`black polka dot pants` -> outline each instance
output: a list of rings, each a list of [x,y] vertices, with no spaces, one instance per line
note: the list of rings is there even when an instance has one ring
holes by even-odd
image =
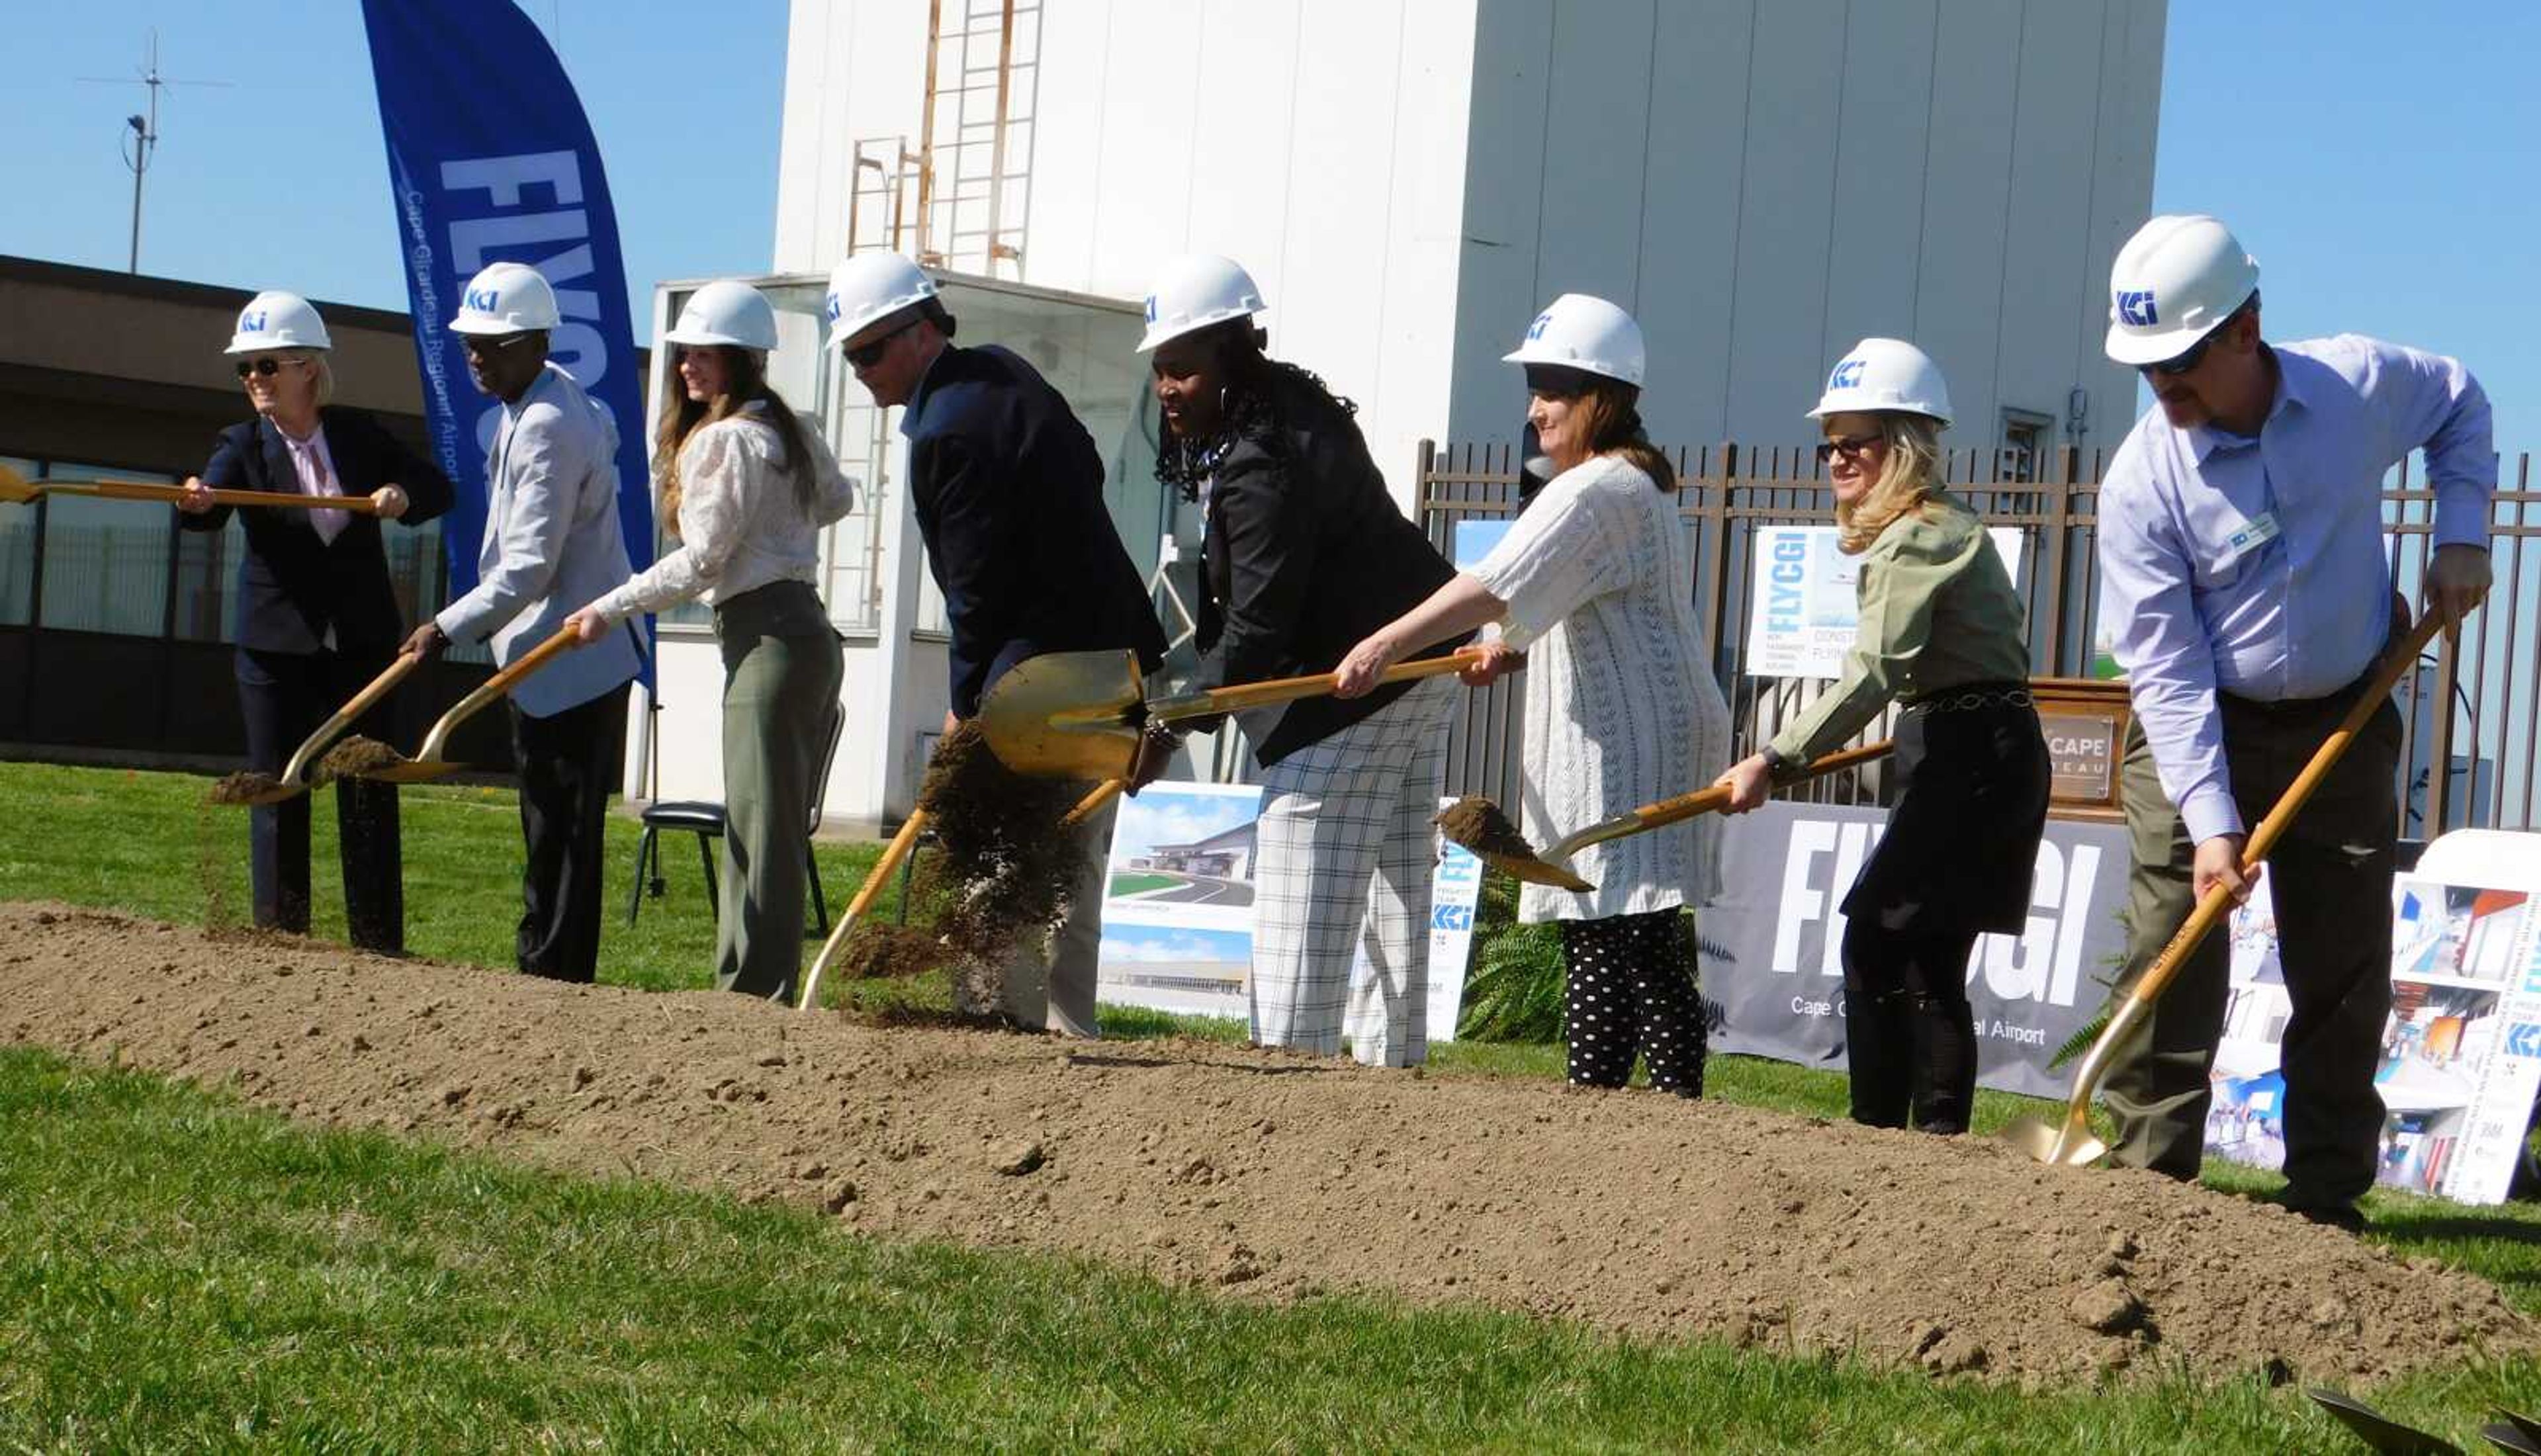
[[[1701,1096],[1707,1031],[1691,934],[1679,909],[1596,920],[1560,922],[1566,975],[1567,1076],[1572,1085],[1624,1087],[1638,1056],[1646,1059],[1651,1087],[1687,1097]]]

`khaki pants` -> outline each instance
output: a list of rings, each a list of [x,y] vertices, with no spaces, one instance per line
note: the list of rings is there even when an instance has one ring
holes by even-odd
[[[2372,1080],[2390,1002],[2391,893],[2397,831],[2395,786],[2402,732],[2398,711],[2386,700],[2298,816],[2266,865],[2291,1016],[2282,1039],[2288,1207],[2313,1210],[2345,1209],[2371,1186],[2384,1110]],[[2120,1123],[2114,1160],[2192,1180],[2200,1171],[2214,1051],[2230,1009],[2228,936],[2218,928],[2187,961],[2136,1036],[2120,1047],[2102,1098]],[[2140,725],[2128,736],[2121,791],[2134,847],[2128,909],[2129,961],[2118,995],[2129,992],[2193,910],[2193,845],[2163,791]],[[2312,702],[2264,705],[2220,698],[2225,755],[2235,797],[2246,825],[2256,827],[2355,701],[2344,693]]]
[[[1002,970],[1000,1005],[983,1005],[964,978],[956,976],[958,1009],[970,1014],[1000,1012],[1019,1028],[1089,1039],[1098,1037],[1097,985],[1108,852],[1119,803],[1117,797],[1074,829],[1084,866],[1070,889],[1067,912],[1049,936],[1023,936]],[[1092,783],[1078,788],[1091,792]]]

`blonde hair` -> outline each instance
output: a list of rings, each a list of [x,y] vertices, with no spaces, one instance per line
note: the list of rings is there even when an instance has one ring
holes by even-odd
[[[285,352],[287,357],[298,357],[310,362],[313,378],[313,402],[322,407],[330,402],[334,391],[334,380],[327,350],[298,349]]]
[[[1884,410],[1875,416],[1887,450],[1880,475],[1856,503],[1836,505],[1840,551],[1856,555],[1867,549],[1889,525],[1908,513],[1921,510],[1939,494],[1941,457],[1937,422],[1925,415]]]

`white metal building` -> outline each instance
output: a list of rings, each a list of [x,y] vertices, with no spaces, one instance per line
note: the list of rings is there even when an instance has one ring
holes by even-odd
[[[1605,294],[1637,314],[1651,349],[1642,415],[1661,443],[1796,444],[1826,365],[1866,333],[1916,339],[1947,372],[1960,417],[1953,446],[2113,445],[2132,418],[2136,381],[2100,356],[2107,261],[2149,209],[2166,0],[793,0],[773,270],[815,278],[854,246],[890,246],[1122,327],[1087,324],[1068,347],[1120,352],[1082,360],[1081,401],[1113,401],[1106,426],[1136,436],[1134,327],[1094,301],[1135,302],[1162,260],[1198,248],[1236,256],[1264,286],[1272,353],[1309,366],[1362,406],[1361,425],[1407,505],[1418,440],[1510,440],[1524,408],[1514,370],[1498,362],[1543,302],[1565,290]],[[913,603],[898,621],[849,603],[873,665],[849,668],[850,727],[830,802],[850,818],[896,818],[908,805],[919,733],[941,719],[943,683],[925,681],[924,601],[885,451],[881,526],[862,525],[868,591]],[[664,793],[711,792],[715,716],[666,687]],[[1115,515],[1142,565],[1174,523],[1129,444],[1116,454]],[[806,381],[834,391],[833,433],[889,441],[849,415],[853,381]],[[1004,340],[965,312],[963,342]],[[709,644],[680,678],[707,681]]]

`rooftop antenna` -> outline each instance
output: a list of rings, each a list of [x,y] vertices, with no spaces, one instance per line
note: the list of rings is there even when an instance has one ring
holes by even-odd
[[[148,90],[147,113],[129,114],[119,138],[119,151],[126,168],[134,175],[127,271],[137,274],[144,181],[159,137],[157,115],[161,88],[182,85],[225,88],[231,83],[215,81],[175,81],[159,71],[158,38],[155,27],[150,33],[149,51],[138,78]],[[127,78],[80,77],[80,81],[109,84],[129,84]]]

